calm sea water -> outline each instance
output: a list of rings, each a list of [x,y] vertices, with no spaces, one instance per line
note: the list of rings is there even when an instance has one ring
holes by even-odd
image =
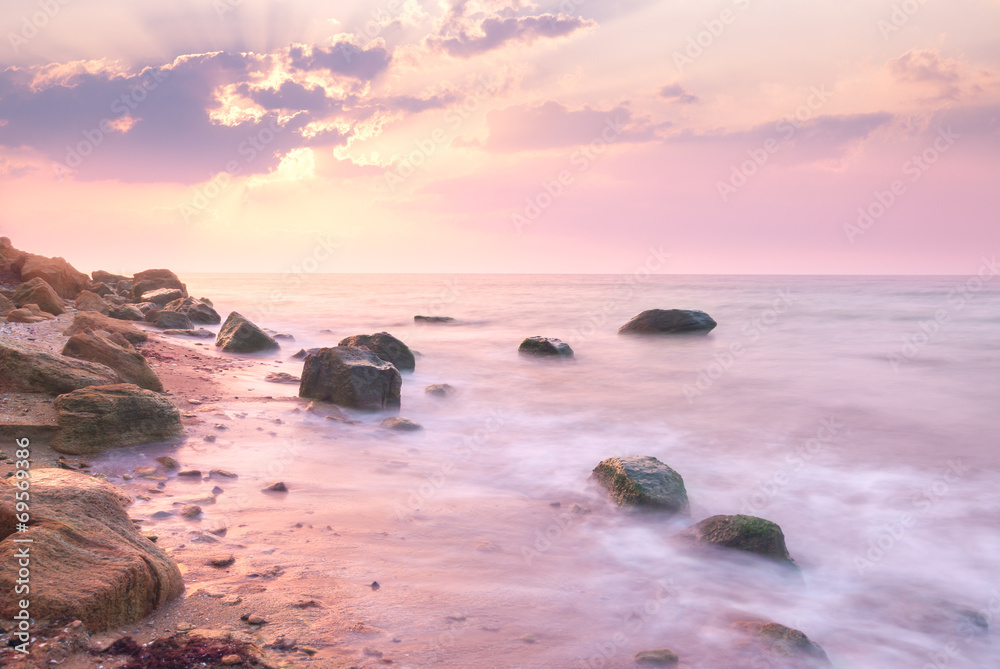
[[[762,618],[798,628],[824,647],[837,667],[991,667],[1000,665],[1000,450],[997,442],[1000,381],[1000,279],[985,277],[868,277],[373,275],[314,275],[302,281],[267,275],[188,275],[191,294],[209,296],[223,315],[234,309],[266,327],[295,335],[279,359],[302,347],[334,345],[344,336],[387,330],[419,352],[416,372],[404,376],[401,414],[424,425],[424,432],[400,435],[376,427],[383,414],[351,414],[362,423],[353,427],[305,414],[285,415],[280,447],[259,431],[238,432],[212,450],[199,445],[182,455],[210,466],[223,452],[277,463],[256,478],[280,475],[294,487],[277,512],[310,513],[316,524],[330,524],[350,540],[282,544],[279,555],[317,579],[315,586],[402,639],[393,649],[399,666],[596,667],[630,666],[635,651],[669,646],[691,667],[766,666],[767,659],[740,652],[732,621]],[[618,512],[587,479],[600,459],[622,454],[653,455],[683,474],[691,501],[693,521],[654,519]],[[714,514],[750,513],[780,523],[803,579],[790,579],[754,559],[689,556],[670,537],[686,524]],[[720,325],[705,337],[621,338],[615,330],[637,312],[651,307],[705,309]],[[516,346],[530,334],[562,338],[577,352],[571,362],[521,359]],[[277,511],[249,493],[223,510],[245,523]],[[375,602],[346,585],[376,579],[384,585]],[[422,389],[430,383],[450,383],[458,392],[448,399],[429,396]],[[453,316],[457,325],[415,325],[414,314]],[[255,390],[294,396],[296,388],[255,383]],[[301,363],[285,360],[274,367],[297,374]],[[243,477],[248,490],[259,490],[259,479]]]

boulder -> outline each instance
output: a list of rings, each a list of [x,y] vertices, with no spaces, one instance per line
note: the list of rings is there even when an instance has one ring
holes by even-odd
[[[144,314],[135,304],[125,304],[118,306],[114,306],[109,309],[108,316],[115,319],[133,321],[144,321]]]
[[[6,316],[8,313],[16,308],[16,305],[9,299],[6,296],[0,295],[0,317]]]
[[[120,377],[114,370],[104,365],[83,361],[53,353],[47,349],[25,343],[19,343],[8,340],[0,340],[0,392],[36,392],[58,395],[89,386],[119,383]]]
[[[102,270],[97,270],[91,273],[92,281],[96,283],[102,283],[110,285],[115,285],[121,281],[129,281],[128,277],[123,275],[115,274]]]
[[[690,512],[687,494],[681,475],[655,457],[647,456],[623,456],[609,458],[601,462],[593,471],[593,478],[600,484],[607,489],[612,499],[620,506],[663,511],[687,516]]]
[[[381,421],[381,426],[390,429],[400,431],[416,431],[424,429],[420,424],[407,418],[394,416],[395,417],[387,417]]]
[[[56,317],[43,311],[36,304],[27,304],[21,308],[12,310],[6,314],[6,321],[12,323],[35,323],[53,319]]]
[[[199,328],[195,329],[164,329],[161,334],[175,336],[187,336],[199,338],[214,338],[216,335],[212,332],[203,328]]]
[[[63,453],[86,454],[113,448],[167,441],[180,436],[183,431],[178,410],[165,398],[156,393],[127,383],[82,388],[59,396],[54,402],[61,431],[51,445],[53,449]]]
[[[783,532],[777,524],[762,518],[746,515],[716,515],[701,521],[682,533],[681,537],[700,545],[709,545],[752,553],[771,560],[794,566],[794,562],[790,557],[786,547]]]
[[[139,299],[144,302],[150,302],[161,308],[171,302],[185,297],[183,291],[175,288],[160,288],[143,292]]]
[[[7,284],[15,284],[21,282],[20,266],[23,258],[26,254],[13,247],[10,239],[6,237],[0,237],[0,283]]]
[[[434,384],[428,385],[425,389],[425,393],[441,397],[451,395],[454,391],[454,387],[451,385],[446,383],[444,384]]]
[[[16,289],[13,301],[18,307],[22,307],[26,304],[35,304],[44,311],[54,315],[65,313],[65,309],[62,299],[56,292],[44,279],[37,277],[20,284]]]
[[[573,357],[574,353],[569,345],[556,338],[549,338],[538,336],[533,336],[527,338],[522,341],[518,349],[519,353],[524,354],[537,356],[566,358]]]
[[[14,478],[0,482],[0,590],[14,594],[18,578],[18,550],[30,545],[30,613],[36,619],[80,620],[93,632],[133,624],[184,591],[183,581],[177,566],[165,551],[141,535],[126,510],[132,499],[116,486],[82,473],[60,469],[35,469],[31,475],[31,522],[26,532],[16,532],[16,493],[20,491]],[[17,612],[17,596],[0,597],[0,618],[9,619]],[[14,538],[32,540],[31,544],[14,542]]]
[[[455,318],[443,316],[427,316],[417,315],[413,317],[415,322],[436,324],[447,323],[452,323],[457,322]]]
[[[193,325],[191,321],[185,314],[173,311],[161,310],[153,310],[146,313],[144,317],[145,322],[149,323],[158,328],[163,329],[181,329],[186,330],[193,329]]]
[[[68,336],[84,332],[88,330],[101,331],[120,334],[132,344],[142,343],[148,340],[148,335],[146,331],[139,329],[127,322],[111,318],[95,312],[80,312],[75,315],[72,324],[62,333]]]
[[[634,317],[619,329],[619,334],[670,334],[693,333],[706,334],[717,326],[717,322],[704,312],[696,310],[660,309],[651,309],[643,312]]]
[[[174,300],[166,304],[164,310],[173,311],[185,314],[193,323],[206,324],[217,324],[221,322],[221,318],[214,308],[200,300],[191,297],[187,297]]]
[[[111,295],[115,295],[115,290],[108,285],[102,282],[96,282],[91,285],[90,291],[102,297],[105,297]]]
[[[216,346],[221,347],[224,351],[236,353],[250,353],[278,348],[279,344],[259,327],[249,321],[237,312],[231,312],[222,326],[216,341]]]
[[[734,629],[751,637],[759,649],[776,656],[804,661],[806,667],[823,667],[832,666],[824,650],[812,641],[801,631],[778,624],[754,621],[739,621],[732,624]]]
[[[162,383],[143,357],[126,340],[122,339],[123,345],[114,342],[92,331],[72,335],[61,352],[65,356],[102,364],[116,371],[124,383],[131,383],[143,388],[157,392],[163,392]]]
[[[379,357],[368,348],[340,346],[333,348],[324,348],[306,357],[300,383],[299,396],[356,408],[376,410],[399,407],[402,381],[398,368]]]
[[[132,295],[137,299],[145,293],[150,291],[167,288],[180,290],[182,293],[181,297],[187,297],[186,287],[172,271],[164,269],[152,269],[137,273],[133,277]]]
[[[109,314],[110,308],[109,304],[99,295],[88,290],[84,290],[77,295],[75,300],[75,304],[78,311],[89,311],[98,312],[105,315]]]
[[[370,349],[381,359],[392,364],[401,371],[411,371],[415,369],[415,358],[412,352],[403,342],[386,332],[381,332],[371,335],[357,335],[346,338],[339,342],[338,346],[345,347],[364,347]]]
[[[316,352],[320,350],[320,348],[312,348],[308,349],[301,349],[290,357],[293,359],[304,359],[308,355]]]
[[[20,268],[21,280],[26,282],[36,278],[43,279],[61,298],[73,299],[79,292],[88,288],[91,280],[84,274],[76,269],[61,257],[50,258],[43,256],[28,253]]]
[[[138,302],[133,305],[144,315],[151,311],[160,309],[160,306],[155,304],[151,302]]]

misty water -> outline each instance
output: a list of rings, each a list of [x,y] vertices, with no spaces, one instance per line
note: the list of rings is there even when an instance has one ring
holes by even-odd
[[[288,357],[301,347],[332,346],[345,336],[388,330],[419,353],[415,373],[404,373],[400,414],[425,426],[419,433],[395,433],[377,426],[388,413],[345,412],[360,424],[348,424],[303,411],[295,387],[262,383],[260,369],[224,379],[249,396],[288,397],[220,409],[247,413],[211,445],[194,438],[175,451],[190,466],[238,468],[242,476],[211,511],[230,525],[228,538],[252,547],[268,544],[294,577],[292,587],[325,601],[331,614],[385,631],[385,638],[354,638],[341,627],[313,630],[348,653],[375,644],[402,667],[630,667],[636,650],[670,647],[691,668],[780,666],[743,646],[732,622],[764,619],[799,629],[824,648],[836,668],[996,667],[1000,653],[995,637],[1000,609],[1000,457],[997,440],[1000,281],[974,277],[789,277],[639,276],[317,275],[301,280],[265,275],[191,275],[183,277],[192,295],[211,297],[222,316],[235,309],[263,326],[295,336],[278,353],[259,357],[276,370],[299,374],[301,363]],[[615,509],[588,477],[597,462],[614,455],[653,455],[682,474],[691,503],[691,519],[641,515]],[[749,556],[692,554],[671,536],[705,516],[736,513],[758,515],[780,524],[801,577]],[[616,332],[631,316],[647,308],[703,308],[720,323],[709,336],[627,337]],[[526,359],[517,355],[518,342],[531,334],[561,338],[576,350],[573,360]],[[305,540],[266,532],[298,521],[335,531]],[[283,497],[261,495],[261,485],[280,478],[293,490]],[[454,325],[416,324],[414,314],[453,316]],[[449,398],[424,393],[435,382],[456,387]],[[111,453],[102,465],[114,470],[125,456]]]

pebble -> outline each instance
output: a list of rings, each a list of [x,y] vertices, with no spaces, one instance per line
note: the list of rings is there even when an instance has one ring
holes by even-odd
[[[520,637],[521,640],[527,643],[535,643],[536,641],[536,637],[532,634],[525,634]]]
[[[216,435],[212,434],[206,434],[208,435],[204,435],[203,440],[208,442],[212,442],[216,441]]]
[[[307,646],[297,646],[297,650],[309,656],[312,656],[318,653],[317,649]]]
[[[193,470],[185,470],[177,472],[177,476],[182,477],[196,477],[200,478],[201,474],[200,470],[196,470],[192,469]]]
[[[678,658],[677,654],[667,649],[657,649],[653,650],[641,651],[635,654],[634,658],[637,663],[642,664],[658,666],[668,666],[677,664]]]
[[[221,599],[221,603],[228,606],[234,606],[239,604],[243,601],[241,597],[237,595],[230,595]]]
[[[227,655],[221,658],[221,664],[228,666],[233,666],[241,664],[242,660],[240,656],[235,654]]]
[[[216,476],[228,478],[238,478],[238,475],[234,473],[227,470],[219,469],[213,469],[209,472],[211,476]]]
[[[182,622],[177,625],[175,629],[179,632],[187,632],[193,629],[195,629],[195,625],[189,622]]]
[[[179,463],[173,457],[169,456],[164,456],[156,458],[156,459],[161,465],[168,469],[179,469]]]
[[[288,492],[288,489],[285,483],[279,481],[271,484],[262,489],[262,491],[279,492]]]
[[[151,466],[138,466],[133,469],[134,474],[141,477],[147,477],[152,475],[156,473],[156,468]]]
[[[226,555],[221,555],[212,557],[208,560],[208,564],[213,567],[222,568],[232,565],[235,561],[235,556],[231,554]]]
[[[201,515],[202,511],[201,507],[197,505],[187,505],[182,509],[181,514],[183,517],[190,518],[194,518]]]
[[[266,620],[262,617],[258,615],[250,615],[247,619],[247,623],[251,625],[257,625],[257,626],[266,624]]]

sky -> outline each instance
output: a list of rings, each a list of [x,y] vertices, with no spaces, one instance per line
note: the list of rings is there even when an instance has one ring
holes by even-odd
[[[552,0],[375,0],[367,2],[304,0],[5,0],[0,15],[0,232],[21,249],[66,258],[83,271],[132,272],[155,266],[186,272],[426,272],[626,273],[656,257],[663,273],[784,274],[971,274],[1000,248],[1000,0],[843,0],[823,3],[788,0]]]

